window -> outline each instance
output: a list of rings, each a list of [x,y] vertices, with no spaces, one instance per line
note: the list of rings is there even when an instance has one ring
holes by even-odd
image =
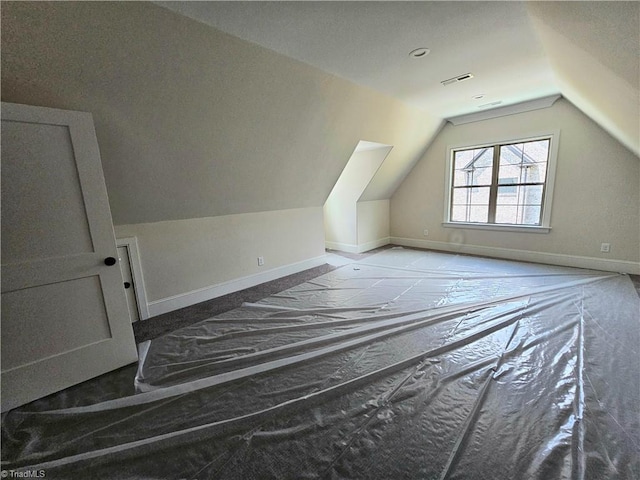
[[[525,228],[549,231],[550,204],[555,164],[554,135],[480,146],[450,149],[449,177],[447,183],[447,199],[444,225],[499,229]]]

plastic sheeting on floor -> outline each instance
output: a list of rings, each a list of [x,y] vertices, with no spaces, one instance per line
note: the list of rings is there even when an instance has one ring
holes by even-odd
[[[639,479],[640,411],[640,301],[627,275],[485,259],[395,248],[343,267],[291,289],[140,345],[141,359],[137,369],[127,368],[7,413],[2,424],[2,469],[46,472],[46,478],[243,479],[363,478],[370,479]]]

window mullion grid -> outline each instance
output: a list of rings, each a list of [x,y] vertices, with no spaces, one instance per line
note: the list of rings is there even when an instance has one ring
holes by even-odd
[[[542,194],[540,206],[540,211],[538,220],[537,225],[540,225],[542,223],[542,219],[544,206],[544,194],[546,186],[546,182],[525,182],[517,184],[519,191],[522,187],[537,186],[542,186]],[[518,210],[517,211],[517,215],[519,219],[521,215],[520,207],[525,207],[529,205],[536,205],[534,204],[528,204],[523,201],[521,202],[518,196],[517,206]]]
[[[501,185],[499,184],[500,174],[501,148],[512,144],[498,144],[482,147],[485,150],[493,148],[491,179],[490,184],[480,185],[474,185],[476,173],[472,170],[468,172],[467,185],[457,187],[453,185],[454,181],[452,176],[450,208],[449,213],[449,219],[452,219],[453,205],[453,198],[455,190],[459,188],[466,188],[466,197],[464,216],[466,223],[471,223],[472,188],[489,188],[489,194],[487,220],[488,224],[496,225],[497,205]],[[517,189],[515,206],[516,210],[516,225],[520,225],[524,220],[523,215],[524,209],[528,206],[534,206],[540,209],[537,226],[542,225],[544,216],[548,176],[549,178],[550,139],[545,139],[547,143],[547,150],[546,175],[544,181],[530,181],[525,172],[526,167],[522,169],[517,184],[504,184]],[[528,204],[523,196],[525,187],[542,186],[540,204]],[[519,161],[520,167],[524,167],[525,159],[524,147],[519,153]],[[539,139],[529,139],[519,143],[526,143],[535,141]]]
[[[498,190],[499,168],[500,150],[500,145],[495,145],[494,148],[493,162],[492,179],[490,189],[489,202],[488,223],[495,224],[496,209]]]
[[[527,183],[528,173],[528,168],[524,164],[524,145],[520,153],[520,185],[517,189],[516,218],[516,223],[521,225],[522,221],[522,217],[524,212],[523,208],[524,194],[524,189],[521,184]]]

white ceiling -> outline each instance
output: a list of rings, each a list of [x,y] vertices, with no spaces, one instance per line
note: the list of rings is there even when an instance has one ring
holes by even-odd
[[[590,105],[590,99],[609,89],[619,91],[618,80],[631,87],[630,96],[623,101],[632,105],[638,94],[638,65],[640,56],[638,2],[510,2],[461,1],[313,2],[247,2],[187,1],[183,2],[154,2],[176,12],[359,84],[389,95],[409,104],[429,111],[434,117],[445,118],[479,112],[483,105],[499,102],[502,106],[560,93],[569,99],[635,152],[639,150],[635,124],[625,125],[636,111],[617,114],[597,105]],[[604,81],[589,85],[574,80],[576,75],[591,76],[592,71],[568,72],[562,57],[568,53],[577,54],[585,53],[586,63],[581,61],[580,69],[594,69]],[[445,87],[439,82],[469,72],[475,75],[472,79]],[[430,48],[430,54],[419,59],[410,58],[409,51],[420,47]],[[595,102],[607,104],[606,97]],[[555,52],[557,42],[563,43]],[[471,98],[483,94],[481,99]]]
[[[501,100],[506,104],[526,100],[559,92],[543,50],[535,35],[524,4],[517,2],[167,2],[162,5],[228,33],[263,46],[359,84],[367,86],[411,104],[428,110],[436,116],[442,118],[473,112],[481,105]],[[474,78],[465,82],[444,87],[440,81],[469,72],[474,73]],[[410,58],[409,51],[426,46],[432,53],[420,59]],[[477,100],[471,98],[478,94],[485,94],[484,98]]]

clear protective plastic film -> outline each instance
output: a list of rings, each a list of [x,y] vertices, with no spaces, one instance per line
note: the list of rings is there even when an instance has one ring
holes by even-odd
[[[126,368],[4,414],[2,425],[2,470],[44,470],[47,478],[219,478],[228,479],[277,478],[571,479],[636,478],[640,477],[640,384],[639,380],[640,302],[626,275],[394,248],[345,266],[283,292],[141,344],[138,368]]]

